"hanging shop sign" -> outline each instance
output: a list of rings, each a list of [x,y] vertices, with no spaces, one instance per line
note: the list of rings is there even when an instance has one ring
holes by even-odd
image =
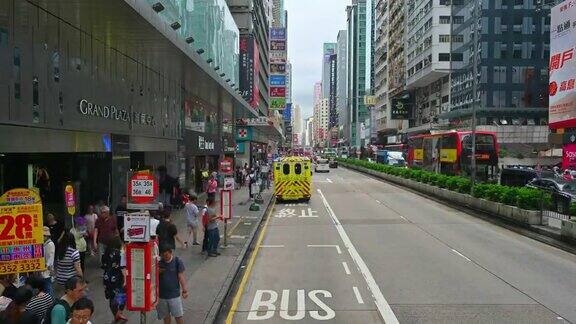
[[[279,75],[286,73],[286,64],[282,63],[276,63],[274,64],[270,64],[270,73],[273,74],[281,74]]]
[[[65,183],[64,195],[66,210],[68,216],[75,216],[76,214],[76,197],[74,185],[70,182]]]
[[[409,109],[409,105],[405,99],[396,98],[392,100],[391,115],[391,119],[394,120],[402,120],[409,119],[410,115]]]
[[[253,137],[253,129],[250,127],[237,127],[236,133],[237,132],[236,140],[239,141],[251,141]]]
[[[272,126],[273,124],[272,120],[268,117],[257,117],[255,118],[241,118],[236,120],[236,125],[239,126]]]
[[[249,103],[252,108],[259,106],[259,73],[260,67],[258,46],[253,34],[242,35],[240,39],[240,68],[239,89],[243,98]]]
[[[271,40],[270,43],[270,50],[275,51],[286,51],[286,41],[284,40]]]
[[[81,99],[78,104],[78,109],[81,114],[85,116],[103,119],[120,121],[122,122],[129,123],[152,126],[156,125],[155,117],[149,114],[136,111],[131,112],[126,109],[117,107],[113,105],[102,105],[93,103],[85,99]]]
[[[270,31],[270,39],[273,40],[285,40],[287,39],[286,28],[271,28]]]
[[[270,86],[285,86],[286,84],[286,76],[284,75],[270,75],[270,79],[269,77],[270,82]]]
[[[286,87],[270,87],[270,97],[277,98],[284,98],[285,100],[286,92]]]
[[[233,159],[229,158],[223,158],[219,163],[219,170],[221,174],[228,175],[233,174],[234,168],[234,163]]]
[[[271,98],[270,101],[270,109],[277,110],[281,110],[285,108],[286,106],[286,98]]]
[[[0,206],[0,224],[3,224],[0,233],[0,275],[16,273],[21,273],[41,271],[45,270],[45,263],[43,251],[43,220],[42,205],[39,203],[30,204],[10,205]]]
[[[207,139],[203,136],[198,136],[198,149],[201,151],[210,150],[210,151],[215,149],[215,142]]]
[[[236,146],[236,153],[239,154],[244,154],[246,150],[245,151],[246,145],[247,144],[243,142],[241,143],[237,143]]]
[[[566,0],[551,9],[549,78],[549,124],[551,128],[571,128],[576,127],[576,61],[574,44],[576,43],[576,25],[572,23],[576,21],[576,6],[573,0]]]

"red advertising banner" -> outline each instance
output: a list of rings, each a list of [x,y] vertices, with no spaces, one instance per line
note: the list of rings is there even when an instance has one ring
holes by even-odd
[[[286,87],[270,87],[270,97],[285,97],[286,95]]]
[[[240,37],[240,76],[239,87],[243,97],[253,108],[259,106],[259,72],[260,68],[258,47],[255,39],[253,35],[249,34]]]
[[[562,169],[570,169],[570,167],[575,168],[576,168],[576,144],[565,144],[563,148],[563,152]]]

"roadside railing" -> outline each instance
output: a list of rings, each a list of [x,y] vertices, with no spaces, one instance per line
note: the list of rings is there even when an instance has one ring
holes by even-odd
[[[541,208],[543,223],[555,227],[554,224],[557,224],[559,222],[550,221],[550,219],[555,220],[570,220],[572,212],[571,208],[573,201],[572,197],[568,195],[558,192],[553,192],[546,200],[541,203],[542,208]]]

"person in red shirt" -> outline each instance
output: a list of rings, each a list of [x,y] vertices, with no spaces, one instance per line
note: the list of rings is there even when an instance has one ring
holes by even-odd
[[[106,249],[107,245],[111,242],[113,238],[119,236],[116,219],[110,215],[110,208],[104,205],[101,209],[101,213],[96,221],[93,242],[95,248],[99,251],[100,255],[103,255]]]

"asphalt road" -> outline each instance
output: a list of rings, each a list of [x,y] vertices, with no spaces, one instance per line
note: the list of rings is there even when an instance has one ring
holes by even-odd
[[[349,170],[341,169],[314,175],[314,194],[309,204],[277,204],[266,227],[252,264],[248,264],[246,282],[240,285],[236,304],[232,306],[231,323],[265,323],[317,322],[344,323],[576,323],[576,256],[525,237],[397,187]]]

